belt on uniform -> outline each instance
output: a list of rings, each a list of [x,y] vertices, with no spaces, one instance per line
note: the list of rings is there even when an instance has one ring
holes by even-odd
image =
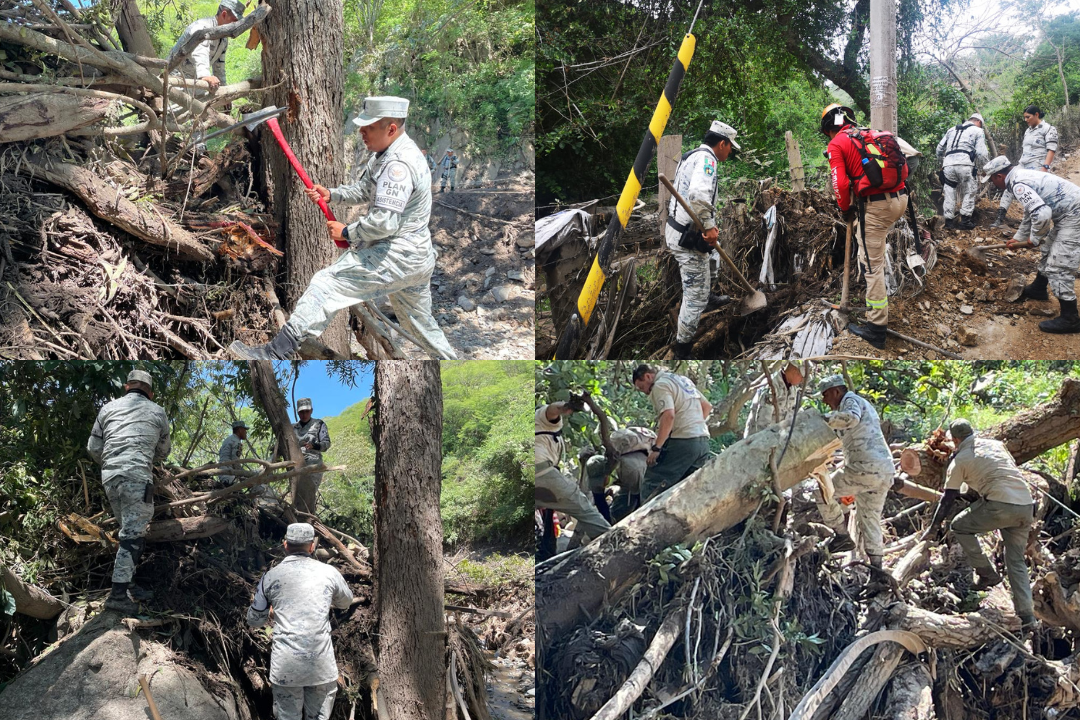
[[[867,196],[866,200],[870,202],[880,201],[889,198],[897,198],[903,195],[907,195],[909,191],[905,188],[897,192],[891,192],[875,194]]]
[[[685,224],[681,224],[674,220],[673,216],[669,215],[667,219],[666,224],[673,229],[675,229],[680,235],[686,232],[686,230],[690,227],[689,223]]]
[[[543,461],[535,464],[535,472],[539,473],[551,468],[556,467],[556,465],[549,461]]]

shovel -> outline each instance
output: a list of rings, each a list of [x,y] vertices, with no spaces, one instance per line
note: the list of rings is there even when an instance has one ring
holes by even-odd
[[[744,316],[763,309],[767,306],[766,296],[761,291],[755,290],[731,259],[717,242],[713,246],[732,271],[749,294],[742,299],[739,309],[739,315]],[[664,174],[660,174],[659,179],[680,204],[686,213],[690,216],[699,232],[705,232],[702,222],[684,199],[676,190],[670,181]]]
[[[971,247],[964,250],[964,256],[968,259],[980,265],[985,266],[987,261],[986,250],[1001,249],[1009,247],[1007,243],[996,243],[987,245]],[[1017,243],[1012,246],[1013,249],[1018,248],[1026,248],[1031,246],[1029,241]]]
[[[845,250],[841,300],[839,308],[840,312],[846,315],[850,312],[849,303],[849,288],[850,266],[850,260],[852,245],[853,222],[848,222],[846,228]]]

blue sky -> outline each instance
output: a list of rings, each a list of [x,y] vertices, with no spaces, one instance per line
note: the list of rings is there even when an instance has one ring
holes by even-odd
[[[308,361],[300,369],[299,378],[295,387],[295,399],[310,397],[313,405],[313,416],[322,418],[336,416],[349,407],[370,397],[372,393],[374,367],[358,365],[356,387],[350,387],[337,378],[328,376],[324,361]],[[295,421],[295,409],[290,407],[290,413]],[[291,407],[293,397],[287,397]],[[285,388],[287,393],[291,389]]]

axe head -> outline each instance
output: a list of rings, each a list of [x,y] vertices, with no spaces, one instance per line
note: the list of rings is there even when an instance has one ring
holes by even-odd
[[[250,131],[254,132],[257,126],[270,119],[281,115],[285,110],[285,108],[280,108],[272,105],[252,113],[242,114],[242,120],[241,124]]]

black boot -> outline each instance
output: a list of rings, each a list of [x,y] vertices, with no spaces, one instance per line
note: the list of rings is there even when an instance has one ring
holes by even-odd
[[[1037,273],[1035,278],[1032,283],[1025,285],[1021,292],[1020,297],[1022,299],[1026,298],[1035,300],[1044,301],[1049,299],[1048,290],[1048,278],[1041,273]]]
[[[848,325],[848,330],[854,334],[862,338],[876,348],[885,350],[887,334],[885,325],[879,325],[872,323],[867,323],[863,325],[859,325],[852,323]]]
[[[239,341],[234,341],[228,349],[241,360],[265,360],[278,359],[282,360],[289,359],[295,354],[299,347],[299,341],[286,326],[270,343],[254,346],[249,346]]]
[[[962,230],[970,230],[975,228],[976,226],[971,217],[972,216],[968,216],[960,215],[960,221],[958,227]]]
[[[121,583],[113,582],[112,589],[104,605],[105,609],[119,612],[125,615],[135,615],[138,611],[138,605],[127,597],[128,583]]]
[[[1077,302],[1074,298],[1073,300],[1059,300],[1060,308],[1060,314],[1058,317],[1038,323],[1040,330],[1044,332],[1058,334],[1069,334],[1080,333],[1080,315],[1078,317]]]
[[[732,301],[731,296],[712,293],[710,293],[707,305],[706,310],[716,309],[731,303]]]
[[[990,225],[991,228],[999,228],[1005,226],[1005,222],[1006,214],[1007,210],[999,208],[995,222]]]
[[[849,533],[837,533],[829,544],[829,549],[831,553],[849,552],[856,549],[856,545]]]
[[[133,582],[128,584],[127,592],[127,596],[132,600],[136,602],[145,602],[151,600],[154,595],[153,591],[140,587]]]
[[[957,225],[955,219],[956,218],[946,218],[944,226],[945,229],[953,229],[953,230],[957,229]]]
[[[692,342],[676,342],[674,346],[674,359],[679,360],[686,360],[691,358],[691,351],[694,343]]]

